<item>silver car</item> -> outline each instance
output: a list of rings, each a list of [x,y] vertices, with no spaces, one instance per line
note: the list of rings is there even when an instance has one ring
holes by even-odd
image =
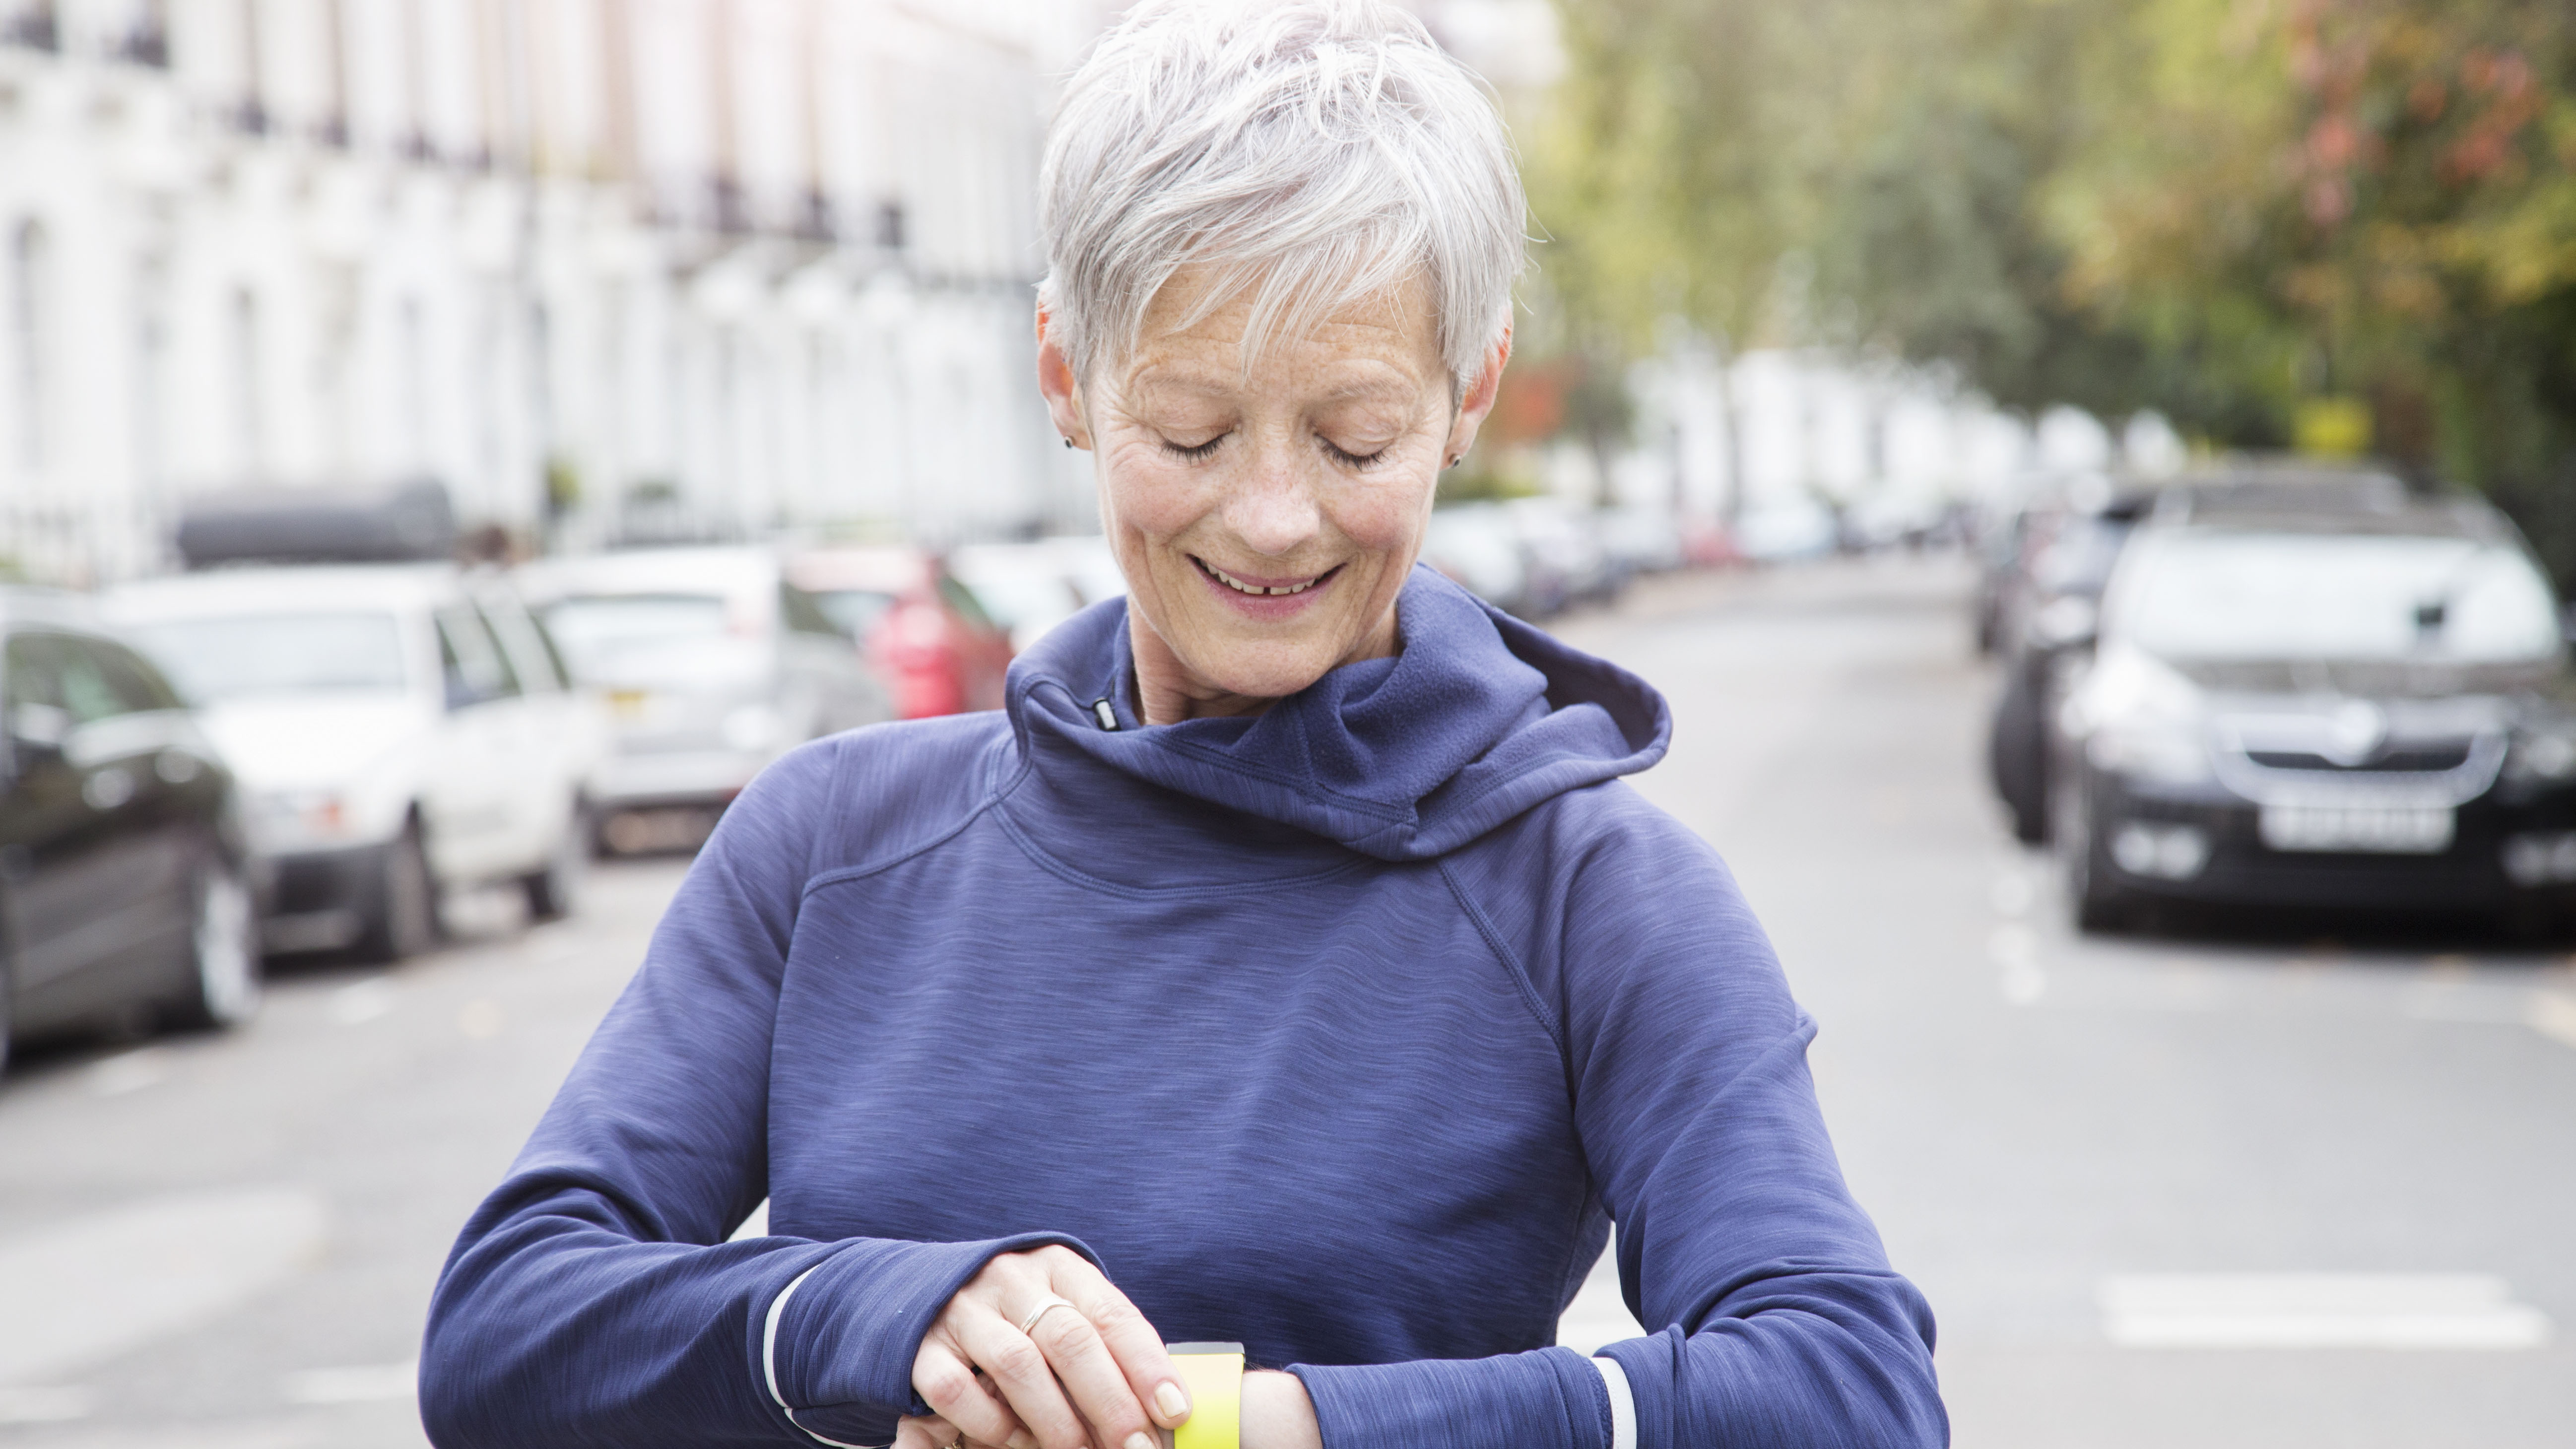
[[[520,586],[546,623],[577,681],[604,693],[613,721],[612,749],[596,786],[603,844],[621,851],[690,847],[702,839],[717,813],[773,759],[806,740],[895,717],[890,693],[812,599],[787,583],[779,556],[763,548],[660,548],[539,562],[520,570]]]

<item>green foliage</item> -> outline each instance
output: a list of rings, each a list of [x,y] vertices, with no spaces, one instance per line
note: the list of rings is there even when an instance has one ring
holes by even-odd
[[[2576,209],[2576,6],[2560,0],[1636,0],[1560,0],[1569,71],[1532,131],[1532,200],[1550,236],[1536,297],[1559,346],[1600,373],[1659,342],[1658,325],[1677,317],[1730,348],[1767,340],[1842,346],[1947,365],[2004,406],[2029,411],[2066,401],[2114,418],[2151,406],[2218,446],[2282,447],[2319,398],[2366,399],[2377,451],[2482,486],[2519,516],[2565,579],[2576,573]],[[1795,306],[1783,306],[1783,258],[1804,259]]]

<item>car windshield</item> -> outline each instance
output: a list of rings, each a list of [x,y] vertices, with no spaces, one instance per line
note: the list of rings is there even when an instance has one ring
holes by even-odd
[[[2419,660],[2471,663],[2549,658],[2559,647],[2559,623],[2550,589],[2531,562],[2516,549],[2471,539],[2433,536],[2248,533],[2184,535],[2151,540],[2122,584],[2113,627],[2149,653],[2185,660]]]
[[[826,589],[814,591],[812,597],[817,607],[839,632],[854,639],[864,640],[875,625],[896,602],[895,595],[883,591],[863,589]]]
[[[731,683],[758,670],[760,653],[754,640],[739,629],[727,598],[694,594],[641,594],[573,597],[554,602],[540,612],[573,676],[583,683],[613,686],[685,687]]]
[[[290,613],[175,619],[138,626],[131,632],[187,695],[201,702],[256,696],[320,692],[396,692],[405,688],[407,678],[397,618],[389,612]]]

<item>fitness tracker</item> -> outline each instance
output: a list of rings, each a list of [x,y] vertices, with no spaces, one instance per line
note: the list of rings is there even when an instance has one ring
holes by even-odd
[[[1166,1346],[1191,1404],[1190,1416],[1168,1439],[1173,1449],[1241,1449],[1241,1387],[1244,1368],[1244,1351],[1241,1343],[1178,1343]]]

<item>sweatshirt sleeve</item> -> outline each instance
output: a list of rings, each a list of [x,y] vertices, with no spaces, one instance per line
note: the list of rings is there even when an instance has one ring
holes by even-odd
[[[506,1178],[465,1225],[434,1293],[419,1375],[422,1420],[439,1449],[514,1449],[519,1446],[886,1444],[901,1414],[924,1412],[909,1383],[921,1336],[947,1299],[997,1253],[1071,1239],[1042,1235],[974,1243],[726,1237],[765,1195],[768,1073],[775,1008],[799,900],[833,800],[833,741],[797,750],[764,773],[728,811],[656,930],[643,965],[596,1032]]]
[[[1767,939],[1714,851],[1660,814],[1600,837],[1561,873],[1562,893],[1530,936],[1545,944],[1523,968],[1564,1049],[1578,1127],[1596,1184],[1615,1223],[1623,1296],[1650,1336],[1604,1346],[1630,1389],[1636,1449],[1933,1449],[1949,1439],[1932,1363],[1933,1317],[1918,1291],[1890,1268],[1874,1227],[1847,1190],[1821,1116],[1804,1055],[1815,1025],[1795,1004]],[[1458,1449],[1609,1449],[1611,1429],[1540,1410],[1535,1385],[1575,1356],[1558,1349],[1472,1361],[1302,1370],[1330,1449],[1400,1444]]]

